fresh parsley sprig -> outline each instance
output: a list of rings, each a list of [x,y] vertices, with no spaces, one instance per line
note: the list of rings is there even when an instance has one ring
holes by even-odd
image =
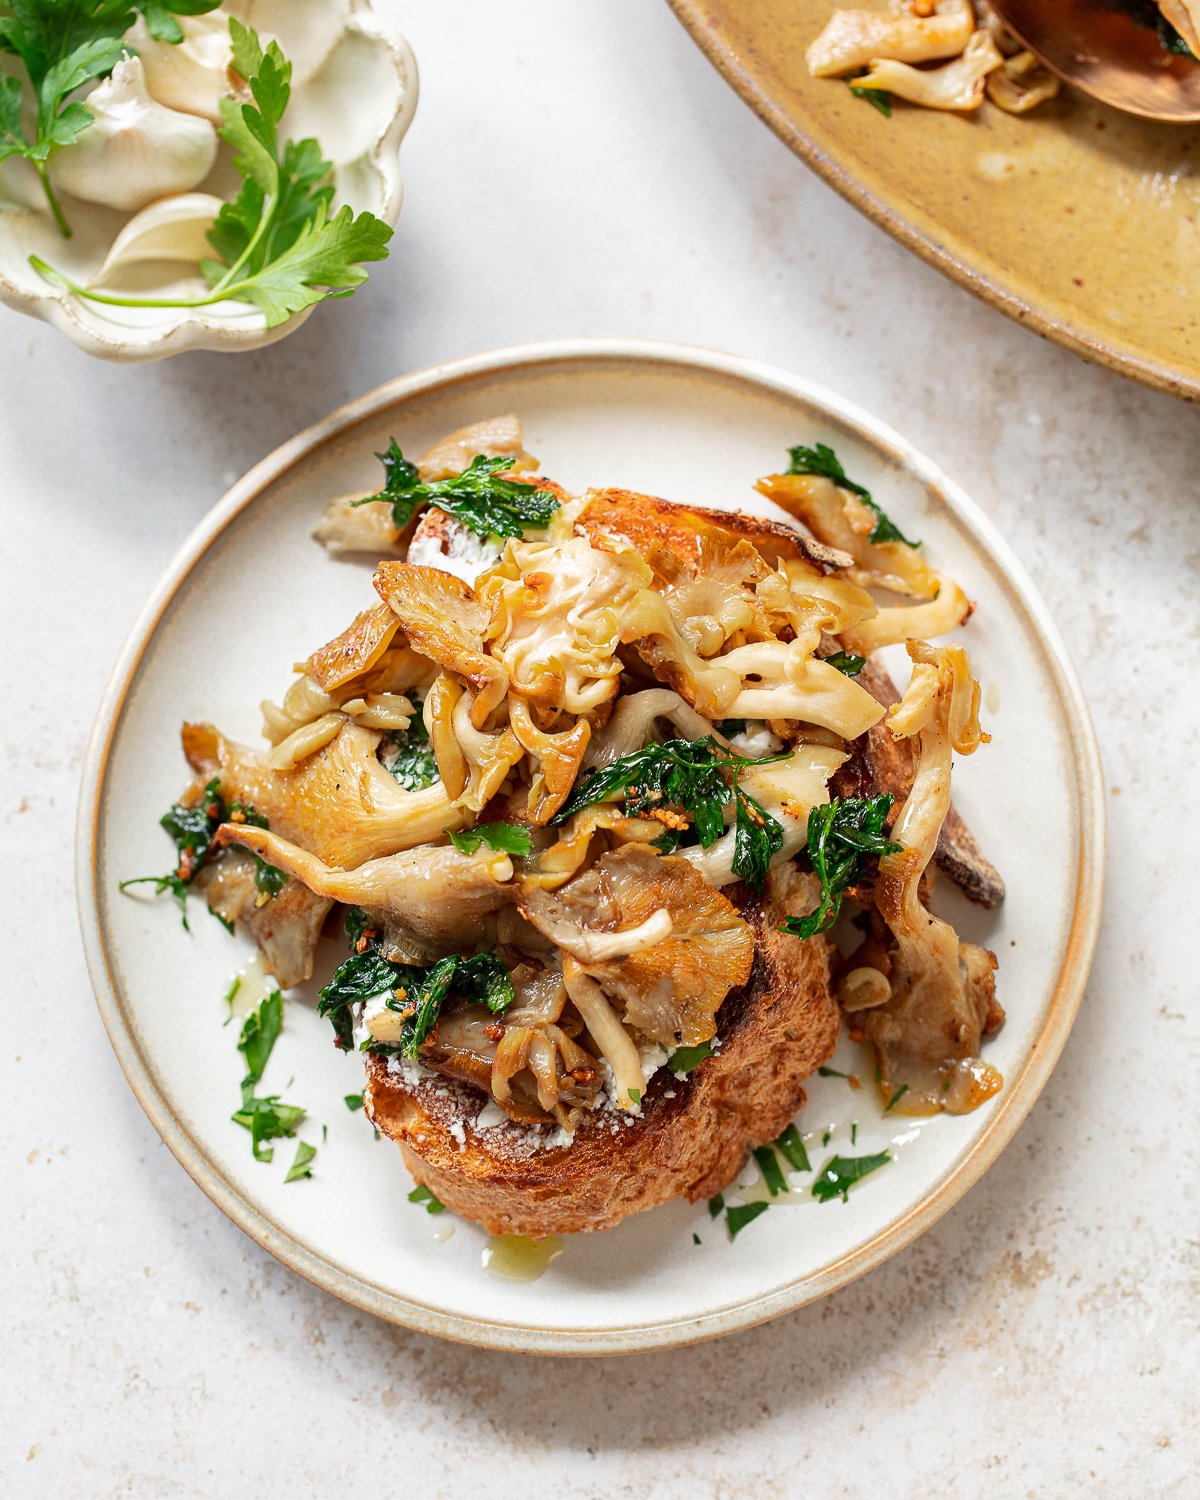
[[[731,754],[709,736],[697,741],[674,739],[648,745],[594,772],[579,784],[551,822],[558,824],[584,808],[624,793],[625,812],[630,816],[649,815],[681,807],[703,847],[710,847],[725,831],[725,807],[733,802],[735,835],[734,873],[753,887],[761,887],[774,854],[783,846],[783,829],[779,822],[739,785],[739,776],[746,768],[767,765],[787,758],[790,751],[756,760]]]
[[[198,308],[228,300],[248,302],[263,311],[267,328],[277,327],[319,301],[352,293],[368,277],[363,264],[385,258],[393,229],[368,211],[355,215],[347,204],[331,215],[332,185],[326,180],[332,169],[315,140],[280,142],[279,129],[291,95],[292,66],[274,40],[264,50],[255,31],[231,16],[230,25],[234,69],[248,84],[251,102],[228,96],[220,100],[222,138],[235,149],[234,165],[244,181],[235,199],[223,206],[207,236],[217,256],[200,262],[200,270],[211,286],[208,294],[187,298],[141,297],[83,287],[33,254],[29,261],[45,278],[88,300],[115,307]]]
[[[303,1107],[282,1103],[279,1095],[255,1096],[255,1086],[260,1082],[283,1025],[283,1001],[281,993],[277,990],[269,994],[256,1009],[247,1013],[237,1045],[246,1064],[246,1075],[242,1081],[242,1107],[230,1118],[251,1133],[252,1150],[256,1160],[269,1163],[273,1158],[274,1148],[263,1143],[276,1139],[292,1137],[306,1113]],[[295,1180],[290,1172],[285,1181]],[[313,1156],[316,1149],[308,1148]]]
[[[809,860],[821,883],[822,897],[819,908],[804,917],[788,917],[780,925],[780,930],[806,939],[828,930],[836,921],[845,892],[864,876],[867,859],[897,852],[903,847],[886,836],[886,820],[894,799],[887,793],[867,798],[834,798],[829,803],[812,808],[809,816],[806,847]]]
[[[873,498],[869,490],[848,478],[833,448],[818,442],[815,447],[800,445],[790,447],[788,474],[811,475],[828,478],[841,488],[851,491],[871,510],[876,519],[868,538],[869,543],[899,542],[914,549],[920,547],[921,542],[909,540],[890,519],[883,509]]]
[[[486,537],[521,538],[528,529],[544,529],[560,507],[553,494],[530,483],[503,477],[512,466],[512,457],[476,455],[462,473],[442,480],[422,481],[417,466],[407,459],[393,437],[386,452],[377,455],[385,469],[385,487],[377,494],[351,503],[355,506],[377,503],[390,504],[395,528],[402,531],[418,509],[431,504],[451,515],[476,534]]]

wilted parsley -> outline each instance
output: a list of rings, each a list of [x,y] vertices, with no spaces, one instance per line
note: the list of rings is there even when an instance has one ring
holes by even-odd
[[[510,457],[477,455],[463,472],[448,479],[421,481],[416,465],[406,458],[393,437],[386,452],[377,455],[385,468],[384,490],[352,504],[385,503],[391,505],[393,526],[402,531],[418,510],[430,504],[451,515],[481,537],[521,538],[528,529],[544,529],[560,507],[553,494],[530,483],[504,477],[515,461]]]
[[[824,658],[825,663],[849,677],[855,677],[859,675],[866,663],[865,657],[842,651],[838,651]]]
[[[809,816],[806,847],[809,860],[821,883],[822,897],[819,908],[804,917],[788,917],[780,926],[781,931],[808,938],[828,930],[836,921],[845,892],[864,876],[867,859],[898,852],[902,846],[889,839],[886,832],[886,819],[894,800],[889,793],[867,798],[834,798],[828,804],[812,807]]]
[[[623,794],[625,812],[631,816],[648,816],[678,807],[686,814],[701,845],[707,848],[726,832],[724,809],[733,802],[735,835],[734,873],[753,887],[762,886],[772,857],[783,845],[783,826],[738,784],[741,771],[786,759],[789,752],[757,760],[730,754],[711,735],[699,740],[674,739],[645,746],[592,773],[577,785],[552,822],[558,824],[584,808]]]
[[[382,759],[383,764],[400,786],[411,791],[421,790],[435,783],[439,778],[438,766],[422,716],[419,712],[410,719],[407,730],[390,731]]]
[[[815,447],[797,445],[789,449],[790,461],[787,473],[801,475],[813,475],[830,479],[838,486],[855,494],[875,514],[876,520],[867,540],[874,544],[893,541],[902,543],[914,549],[920,546],[920,542],[911,541],[899,530],[872,496],[869,490],[848,478],[834,450],[823,443],[817,443]]]

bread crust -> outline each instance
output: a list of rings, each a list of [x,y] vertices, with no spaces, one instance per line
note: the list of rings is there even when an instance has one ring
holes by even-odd
[[[480,1129],[475,1123],[486,1101],[478,1090],[439,1075],[390,1068],[387,1058],[367,1057],[366,1111],[378,1130],[398,1142],[409,1172],[450,1209],[496,1233],[560,1234],[609,1228],[629,1215],[680,1196],[696,1202],[730,1185],[751,1148],[776,1138],[805,1102],[804,1080],[832,1054],[838,1038],[839,1012],[830,985],[830,946],[824,937],[801,941],[776,930],[783,916],[811,910],[819,898],[816,878],[789,865],[771,872],[761,896],[740,885],[726,890],[755,931],[755,959],[749,982],[726,998],[717,1014],[720,1050],[682,1080],[662,1068],[649,1082],[639,1117],[602,1109],[583,1118],[570,1145],[558,1144],[555,1129],[506,1124]]]

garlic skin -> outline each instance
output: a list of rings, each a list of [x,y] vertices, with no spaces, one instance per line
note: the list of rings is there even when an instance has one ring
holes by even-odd
[[[142,58],[148,91],[157,101],[174,109],[220,123],[219,100],[234,89],[230,74],[232,51],[228,14],[221,8],[203,15],[175,17],[185,34],[182,42],[175,44],[154,40],[141,14],[127,35],[129,45]]]
[[[71,145],[61,148],[52,158],[52,174],[55,184],[79,199],[133,212],[168,194],[188,192],[211,172],[217,152],[217,135],[211,123],[171,109],[153,100],[146,89],[142,61],[136,57],[125,57],[85,100],[95,119]]]

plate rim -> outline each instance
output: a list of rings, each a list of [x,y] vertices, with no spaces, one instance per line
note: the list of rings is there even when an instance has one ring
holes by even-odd
[[[1032,1108],[1060,1055],[1078,1010],[1099,932],[1104,871],[1105,807],[1099,748],[1082,690],[1060,634],[1032,581],[992,522],[958,485],[897,432],[834,392],[775,366],[698,346],[629,338],[570,338],[507,346],[445,361],[383,383],[288,439],[244,474],[197,524],[177,550],[129,628],[102,694],[84,757],[75,834],[76,894],[86,963],[105,1032],[130,1089],[164,1143],[206,1196],[258,1245],[305,1279],[349,1304],[395,1324],[477,1347],[549,1355],[606,1355],[688,1345],[758,1325],[845,1286],[902,1249],[958,1202],[998,1157]],[[702,1315],[628,1326],[567,1330],[471,1317],[434,1308],[384,1288],[319,1256],[261,1212],[222,1172],[172,1113],[139,1046],[124,1021],[122,995],[109,954],[97,878],[102,797],[121,710],[172,600],[215,540],[270,486],[324,445],[390,406],[489,376],[532,371],[545,366],[609,363],[712,376],[817,404],[938,493],[958,519],[985,545],[1053,665],[1067,741],[1074,753],[1079,840],[1075,905],[1045,1021],[975,1144],[915,1202],[868,1240],[830,1264],[769,1293],[721,1306]]]
[[[1130,346],[1093,336],[1055,317],[1049,305],[1019,295],[997,277],[962,258],[909,217],[903,208],[890,205],[824,150],[773,98],[748,67],[741,66],[735,51],[718,28],[709,24],[705,0],[666,0],[682,27],[723,79],[786,146],[847,201],[906,248],[991,307],[1087,361],[1179,399],[1200,403],[1200,369],[1191,375],[1176,363],[1139,354]]]

